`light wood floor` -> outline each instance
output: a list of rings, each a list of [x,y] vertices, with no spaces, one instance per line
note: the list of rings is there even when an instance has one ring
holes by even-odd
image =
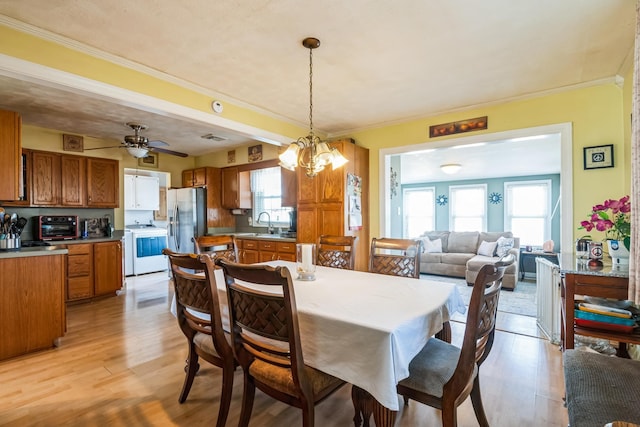
[[[215,424],[220,388],[220,370],[204,362],[187,401],[181,405],[176,401],[182,385],[186,352],[185,340],[169,310],[172,294],[165,272],[127,279],[127,291],[120,296],[68,307],[68,331],[58,348],[0,362],[0,426],[210,426]],[[494,427],[567,426],[567,414],[562,402],[563,386],[561,354],[557,347],[540,338],[498,331],[492,353],[481,369],[482,393],[490,424]],[[277,402],[257,391],[251,426],[274,427],[301,425],[300,411]],[[352,426],[353,409],[348,385],[316,407],[316,426]],[[399,411],[396,426],[440,426],[439,412],[415,402]],[[240,369],[236,374],[228,426],[237,426],[242,392],[242,377]],[[478,426],[468,400],[459,409],[459,427]],[[452,326],[455,343],[462,336],[464,325],[455,321]],[[511,316],[503,319],[502,329],[508,328]]]

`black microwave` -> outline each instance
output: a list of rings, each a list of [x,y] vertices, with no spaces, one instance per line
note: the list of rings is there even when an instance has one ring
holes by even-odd
[[[44,215],[35,217],[33,222],[36,226],[35,233],[34,233],[37,240],[68,240],[79,238],[78,216]]]

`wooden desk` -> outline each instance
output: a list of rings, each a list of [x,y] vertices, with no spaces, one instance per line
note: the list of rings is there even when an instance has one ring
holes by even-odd
[[[563,350],[574,348],[575,334],[594,337],[619,342],[618,355],[622,357],[629,357],[626,348],[626,343],[640,344],[640,333],[636,332],[630,334],[575,326],[574,319],[575,299],[576,295],[582,296],[586,295],[590,296],[623,300],[628,299],[628,269],[615,269],[610,265],[606,265],[600,270],[588,269],[586,261],[573,259],[563,255],[561,262],[561,273],[563,277],[561,289],[562,304],[561,309],[561,345]]]

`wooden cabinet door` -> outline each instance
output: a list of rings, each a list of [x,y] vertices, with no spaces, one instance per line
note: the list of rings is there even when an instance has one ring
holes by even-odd
[[[342,204],[325,204],[321,207],[317,208],[317,221],[318,227],[316,239],[321,235],[325,234],[334,235],[340,235],[344,234],[344,213]]]
[[[20,191],[21,151],[21,119],[18,113],[0,110],[0,200],[19,200]]]
[[[61,156],[59,154],[39,151],[32,151],[32,193],[31,204],[37,206],[54,206],[60,204],[60,192],[61,188],[60,181],[61,174],[60,167]]]
[[[118,161],[109,159],[87,158],[87,207],[119,208],[119,176]]]
[[[193,186],[203,186],[207,185],[207,168],[198,168],[193,170]]]
[[[94,244],[94,280],[95,296],[113,294],[117,291],[122,288],[123,279],[122,272],[122,245],[120,241],[113,241],[109,242],[100,242]]]
[[[222,181],[221,190],[222,208],[231,209],[239,208],[239,172],[237,167],[228,167],[222,169]]]
[[[66,300],[69,301],[93,297],[94,293],[93,250],[93,244],[88,243],[86,244],[75,244],[66,246],[68,250],[67,263],[67,295]]]
[[[194,170],[185,170],[183,171],[182,172],[182,187],[185,188],[193,187],[194,177]]]
[[[318,230],[317,208],[313,206],[299,205],[297,213],[298,222],[297,223],[297,241],[301,243],[316,243],[318,235],[317,228]]]
[[[60,160],[61,178],[61,204],[64,206],[79,207],[83,207],[87,204],[85,200],[86,194],[86,161],[84,157],[80,156],[74,156],[62,155]]]
[[[281,203],[283,207],[297,207],[297,175],[295,171],[291,171],[287,169],[281,168]]]
[[[311,178],[306,176],[302,168],[297,168],[297,204],[306,203],[313,203],[317,202],[317,188],[318,176]]]
[[[259,252],[256,250],[243,250],[242,255],[242,263],[251,264],[259,262]]]

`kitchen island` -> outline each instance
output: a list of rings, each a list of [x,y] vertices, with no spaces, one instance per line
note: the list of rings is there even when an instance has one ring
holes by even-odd
[[[56,346],[59,338],[63,336],[66,330],[65,291],[65,274],[66,268],[65,257],[68,250],[55,246],[26,248],[0,252],[0,323],[2,330],[0,337],[0,360]]]

